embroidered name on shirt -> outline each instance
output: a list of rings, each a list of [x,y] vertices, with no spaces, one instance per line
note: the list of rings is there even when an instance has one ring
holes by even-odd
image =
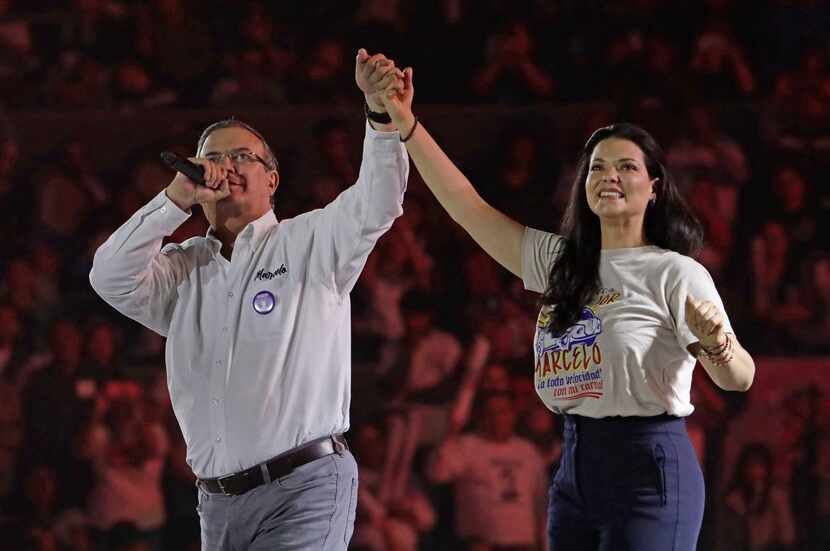
[[[255,280],[270,280],[276,277],[283,275],[287,273],[287,269],[284,263],[281,266],[273,271],[266,271],[263,267],[258,271],[255,277]]]

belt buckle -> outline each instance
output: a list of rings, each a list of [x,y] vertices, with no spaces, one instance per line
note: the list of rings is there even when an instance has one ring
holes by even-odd
[[[235,476],[234,474],[230,474],[216,479],[216,482],[223,495],[230,496],[234,495],[227,490],[222,482]]]

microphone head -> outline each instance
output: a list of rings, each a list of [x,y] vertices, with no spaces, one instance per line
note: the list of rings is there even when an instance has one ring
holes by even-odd
[[[162,161],[168,165],[172,166],[178,158],[175,154],[169,151],[163,151],[160,155]]]

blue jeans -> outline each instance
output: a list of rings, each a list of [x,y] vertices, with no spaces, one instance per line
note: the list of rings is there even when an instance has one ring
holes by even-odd
[[[347,449],[340,454],[336,453],[310,462],[295,469],[288,475],[238,496],[208,493],[198,488],[198,509],[200,518],[202,551],[318,551],[345,550],[352,535],[356,508],[358,475],[355,459]]]
[[[596,419],[578,416],[565,416],[564,440],[560,466],[551,483],[549,492],[548,529],[551,551],[695,551],[702,522],[705,492],[702,472],[685,428],[684,419],[662,415],[657,417],[619,417]]]

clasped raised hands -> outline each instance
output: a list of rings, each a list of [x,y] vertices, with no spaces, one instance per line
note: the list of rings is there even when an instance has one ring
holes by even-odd
[[[357,85],[365,95],[367,104],[372,111],[379,112],[387,112],[386,107],[381,96],[389,89],[404,91],[404,73],[396,67],[394,60],[388,59],[385,55],[378,53],[370,56],[365,49],[361,48],[357,53],[355,71],[355,80]]]

